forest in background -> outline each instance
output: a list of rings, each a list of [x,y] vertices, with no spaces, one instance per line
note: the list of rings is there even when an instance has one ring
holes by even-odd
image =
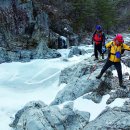
[[[34,19],[36,18],[38,14],[42,11],[44,11],[48,14],[49,18],[49,28],[57,32],[58,32],[57,27],[57,21],[61,21],[66,20],[68,24],[72,27],[73,31],[77,33],[77,32],[82,31],[92,32],[96,24],[99,24],[103,26],[107,33],[114,31],[121,30],[130,30],[130,24],[129,26],[130,16],[130,1],[128,0],[10,0],[10,8],[5,8],[1,7],[0,10],[0,26],[5,27],[7,30],[15,27],[15,33],[18,34],[18,27],[21,22],[22,22],[23,26],[27,26],[28,22],[27,12],[24,10],[16,7],[18,2],[21,4],[25,4],[30,1],[32,1],[33,7],[32,12]]]

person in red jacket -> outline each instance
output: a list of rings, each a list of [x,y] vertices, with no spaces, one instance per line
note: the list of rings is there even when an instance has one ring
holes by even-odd
[[[104,58],[104,53],[102,52],[102,48],[105,44],[105,35],[103,31],[102,32],[102,27],[99,25],[96,26],[96,31],[94,33],[92,37],[92,45],[94,42],[94,51],[95,59],[93,60],[98,60],[98,51],[102,57],[103,60]]]

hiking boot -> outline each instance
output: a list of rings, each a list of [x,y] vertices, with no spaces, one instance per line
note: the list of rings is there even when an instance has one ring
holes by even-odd
[[[104,59],[104,55],[102,53],[102,59]]]
[[[94,61],[98,60],[98,58],[95,58]]]
[[[122,83],[124,82],[119,82],[119,86],[124,89],[126,89],[126,86]]]
[[[103,76],[100,74],[95,77],[98,79],[99,79]]]
[[[126,89],[126,86],[124,85],[119,86],[124,89]]]

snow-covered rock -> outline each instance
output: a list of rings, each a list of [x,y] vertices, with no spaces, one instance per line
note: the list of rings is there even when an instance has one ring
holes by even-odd
[[[96,65],[90,64],[86,64],[85,61],[82,62],[74,66],[69,67],[62,71],[60,77],[60,83],[67,83],[67,85],[59,92],[54,100],[51,104],[54,105],[62,103],[66,101],[74,100],[81,96],[90,92],[96,91],[98,95],[100,95],[102,96],[109,92],[111,87],[111,74],[110,77],[108,76],[103,77],[103,80],[97,80],[94,75],[96,75],[98,72],[98,64]],[[84,98],[89,98],[85,96]],[[95,102],[97,102],[96,100]]]
[[[85,126],[83,130],[100,130],[98,129],[103,130],[129,130],[130,128],[130,101],[128,101],[124,103],[123,107],[119,107],[109,108],[109,107],[104,110],[96,119],[92,121],[87,125]]]
[[[73,110],[73,103],[70,103],[64,106],[63,109],[60,110],[57,106],[48,106],[44,104],[44,103],[40,101],[35,101],[37,102],[32,102],[28,103],[25,107],[17,112],[15,116],[15,120],[9,125],[12,127],[16,130],[26,130],[24,129],[31,130],[38,130],[42,129],[47,130],[55,130],[53,129],[60,130],[74,130],[83,129],[84,127],[89,121],[90,114],[86,112],[82,112],[77,110]]]

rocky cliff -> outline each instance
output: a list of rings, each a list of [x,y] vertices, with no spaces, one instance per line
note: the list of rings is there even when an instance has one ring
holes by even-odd
[[[92,22],[86,21],[88,26],[92,28],[89,30],[87,30],[86,25],[84,25],[84,30],[80,29],[78,35],[74,32],[73,28],[73,24],[74,24],[78,16],[74,16],[74,8],[72,2],[73,1],[55,0],[57,1],[49,0],[1,0],[0,3],[0,49],[1,53],[0,60],[1,58],[0,63],[4,62],[19,61],[29,61],[30,59],[39,58],[53,58],[58,57],[61,55],[54,50],[50,50],[49,48],[57,48],[57,40],[60,35],[67,37],[68,41],[69,41],[69,45],[77,45],[80,41],[81,40],[83,35],[81,34],[85,31],[95,30],[94,29],[95,23]],[[117,8],[119,16],[120,16],[117,23],[113,28],[113,30],[119,31],[123,31],[128,30],[129,26],[129,2],[126,0],[122,2],[118,0]],[[38,47],[42,45],[41,49]]]

